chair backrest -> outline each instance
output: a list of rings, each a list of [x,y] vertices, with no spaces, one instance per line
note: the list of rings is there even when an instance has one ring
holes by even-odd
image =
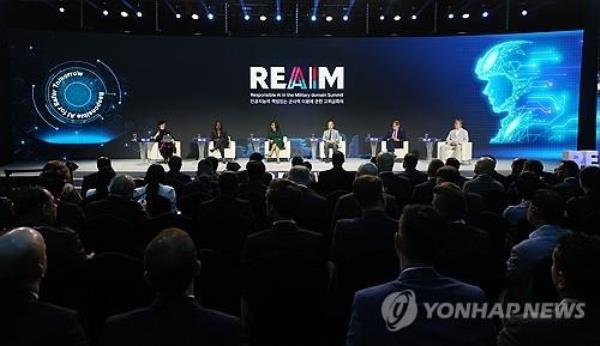
[[[135,228],[131,222],[112,215],[102,214],[86,220],[82,237],[85,247],[97,253],[110,252],[119,252],[137,256],[141,255],[142,247],[142,239],[138,229]]]
[[[196,295],[203,306],[212,309],[225,312],[236,316],[240,316],[240,302],[241,292],[240,283],[241,271],[239,259],[224,255],[217,251],[209,249],[203,249],[198,251],[198,257],[202,264],[200,276],[196,279],[195,290]]]

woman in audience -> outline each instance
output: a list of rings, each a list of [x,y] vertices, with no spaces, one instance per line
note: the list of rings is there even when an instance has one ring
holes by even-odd
[[[145,176],[145,181],[146,185],[134,190],[133,198],[145,206],[147,210],[154,210],[155,208],[154,204],[161,203],[162,199],[156,197],[166,198],[170,203],[170,212],[177,212],[176,201],[176,194],[174,188],[165,184],[166,176],[164,168],[158,164],[152,164],[148,169]]]

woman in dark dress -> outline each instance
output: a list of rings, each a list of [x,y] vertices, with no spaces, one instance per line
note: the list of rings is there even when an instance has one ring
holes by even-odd
[[[172,157],[175,151],[175,140],[169,129],[167,129],[167,122],[163,120],[158,122],[158,129],[153,138],[158,144],[160,153],[166,163]],[[168,135],[166,140],[164,137]],[[168,140],[169,136],[171,140]]]
[[[220,120],[216,120],[213,130],[211,134],[211,140],[213,141],[214,145],[211,151],[219,150],[221,157],[222,161],[225,162],[225,149],[229,147],[229,139],[226,133]]]
[[[267,139],[269,143],[269,153],[267,157],[272,158],[274,154],[277,160],[277,163],[280,163],[280,151],[284,149],[284,145],[283,136],[280,130],[279,125],[277,121],[271,121],[269,131],[268,129]]]

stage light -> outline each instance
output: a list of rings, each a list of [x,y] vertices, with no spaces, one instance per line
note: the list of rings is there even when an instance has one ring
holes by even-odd
[[[103,16],[108,16],[109,15],[109,11],[107,10],[103,10],[102,12]]]
[[[470,16],[470,14],[468,13],[464,13],[462,16],[463,19],[468,19]]]
[[[528,11],[526,10],[522,10],[521,13],[522,16],[527,16],[528,15]]]
[[[199,18],[198,14],[192,14],[192,16],[191,16],[193,20],[198,20]]]
[[[399,21],[401,20],[401,16],[399,15],[395,15],[393,18],[394,21]]]
[[[484,11],[482,14],[483,19],[484,18],[487,18],[489,16],[489,12],[488,11]]]
[[[208,20],[212,20],[214,19],[214,15],[212,13],[208,13],[207,16]]]
[[[136,15],[138,18],[142,18],[143,17],[143,13],[141,11],[137,11],[136,14]]]
[[[63,7],[59,7],[59,9],[58,9],[60,13],[65,13],[65,8]]]
[[[412,15],[411,18],[412,20],[416,20],[417,19],[417,15]]]
[[[328,15],[328,16],[325,17],[325,19],[327,22],[331,22],[333,19],[333,17]]]
[[[343,15],[342,20],[346,22],[349,20],[349,16],[347,15]]]
[[[247,14],[244,15],[244,20],[247,21],[251,20],[250,19],[250,16]]]
[[[455,15],[453,13],[449,13],[451,14],[448,14],[448,18],[450,19],[454,19]]]
[[[124,11],[121,11],[120,15],[122,16],[120,17],[127,18],[129,16],[128,12]]]
[[[182,17],[180,13],[178,13],[174,16],[178,19],[181,19]]]
[[[384,21],[385,20],[385,16],[384,15],[380,15],[379,18],[380,21]]]
[[[282,18],[281,14],[277,14],[275,18],[278,22],[282,20]]]
[[[317,18],[316,15],[311,15],[310,20],[314,22],[318,19]]]
[[[259,18],[259,20],[263,22],[267,20],[267,17],[265,15],[261,15]]]

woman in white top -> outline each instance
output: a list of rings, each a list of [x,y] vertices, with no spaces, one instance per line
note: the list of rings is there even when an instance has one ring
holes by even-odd
[[[147,208],[145,209],[151,214],[153,214],[154,207],[157,202],[157,195],[167,200],[170,204],[170,212],[177,212],[176,200],[176,196],[174,188],[168,185],[165,185],[166,175],[164,168],[158,164],[151,164],[147,170],[145,177],[145,181],[146,185],[135,189],[132,197]]]

